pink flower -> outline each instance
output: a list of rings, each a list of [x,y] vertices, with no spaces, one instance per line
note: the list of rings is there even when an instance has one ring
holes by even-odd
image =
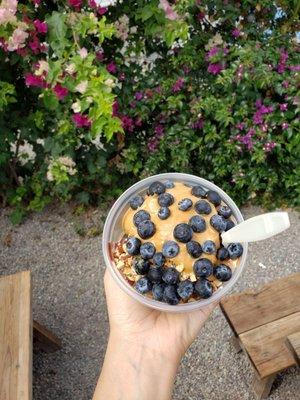
[[[83,59],[84,59],[88,56],[88,52],[86,48],[84,47],[82,47],[78,52],[79,56]]]
[[[46,82],[41,78],[43,77],[36,76],[30,73],[29,73],[25,75],[25,82],[26,86],[30,86],[37,87],[45,88],[46,86]]]
[[[96,55],[97,60],[100,62],[102,62],[104,59],[105,58],[104,51],[100,50],[95,53]]]
[[[178,15],[173,9],[172,7],[167,0],[160,0],[159,3],[159,8],[163,9],[165,13],[167,19],[174,20],[178,19],[179,16]]]
[[[63,100],[67,95],[68,93],[68,89],[62,86],[58,83],[58,85],[57,83],[53,89],[54,92],[59,100]]]
[[[282,87],[286,88],[285,89],[289,87],[289,82],[286,80],[282,82]]]
[[[287,122],[283,122],[285,123],[282,123],[281,128],[282,126],[283,131],[284,130],[288,129],[289,125]]]
[[[134,128],[134,122],[132,118],[125,115],[121,117],[122,125],[122,126],[125,131],[132,132]]]
[[[207,71],[212,74],[215,75],[219,74],[224,68],[224,66],[220,63],[210,63],[208,66]]]
[[[41,48],[40,43],[40,42],[37,36],[34,36],[30,42],[28,44],[30,48],[34,54],[38,54]]]
[[[178,78],[172,87],[172,91],[174,92],[178,92],[183,88],[184,84],[184,78],[180,77],[181,78]]]
[[[29,36],[28,33],[23,30],[19,28],[18,28],[14,30],[12,36],[9,38],[8,43],[7,49],[10,51],[13,51],[18,49],[19,48],[24,47],[25,41],[28,37]]]
[[[243,130],[245,128],[245,124],[242,122],[238,122],[240,123],[237,123],[235,127],[240,130]]]
[[[241,31],[238,29],[236,28],[231,31],[233,32],[231,32],[233,37],[237,38],[241,35]]]
[[[46,34],[48,29],[48,26],[46,22],[43,22],[37,19],[34,21],[34,25],[37,32],[40,33]]]
[[[257,99],[255,103],[255,107],[258,108],[260,108],[262,105],[262,100],[261,99]]]
[[[284,111],[283,112],[287,110],[288,106],[288,104],[286,103],[281,104],[279,105],[280,109],[280,111]]]
[[[118,71],[117,70],[116,64],[112,61],[108,64],[107,64],[106,68],[109,73],[114,74]]]
[[[92,126],[91,125],[91,120],[87,117],[89,116],[82,114],[78,113],[74,113],[76,114],[73,114],[72,119],[75,124],[77,128],[88,127]]]
[[[138,102],[139,101],[143,99],[143,93],[141,92],[136,92],[135,94],[135,98]]]
[[[80,8],[82,4],[82,0],[68,0],[69,7],[70,6],[74,8],[75,8],[76,11],[80,10]]]

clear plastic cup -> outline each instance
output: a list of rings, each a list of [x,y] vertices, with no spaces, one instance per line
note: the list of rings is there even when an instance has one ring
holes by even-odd
[[[118,241],[123,237],[122,220],[125,213],[129,206],[130,199],[138,194],[145,194],[150,184],[155,181],[159,181],[164,182],[168,180],[175,182],[180,182],[191,186],[200,185],[209,190],[213,190],[219,193],[223,202],[229,206],[233,212],[232,218],[236,224],[241,223],[244,219],[239,209],[232,199],[221,189],[214,184],[202,178],[192,175],[181,173],[164,173],[149,177],[138,182],[125,191],[117,200],[113,205],[107,217],[103,232],[103,254],[106,265],[113,278],[117,283],[121,289],[134,299],[144,305],[161,311],[172,312],[188,312],[194,310],[200,309],[214,302],[218,301],[229,292],[240,276],[244,268],[247,255],[248,244],[246,242],[242,243],[243,247],[243,254],[239,260],[239,263],[233,271],[231,279],[223,284],[209,299],[201,299],[193,302],[175,305],[175,306],[154,300],[139,293],[131,286],[117,268],[112,257],[110,249],[110,244]]]

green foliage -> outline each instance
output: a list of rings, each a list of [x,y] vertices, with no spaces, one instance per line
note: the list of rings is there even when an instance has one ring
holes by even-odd
[[[299,30],[299,2],[275,1],[268,0],[237,2],[185,0],[178,2],[130,0],[108,8],[109,12],[93,8],[92,2],[83,1],[78,10],[64,2],[45,2],[35,8],[32,2],[19,2],[17,12],[11,16],[11,22],[0,24],[0,74],[0,198],[14,207],[12,222],[19,223],[27,211],[38,211],[55,198],[67,201],[73,198],[81,204],[99,204],[121,194],[131,183],[150,174],[171,171],[189,172],[213,181],[229,193],[239,203],[255,201],[268,207],[279,205],[295,205],[299,203],[300,152],[299,47],[295,39],[295,31]],[[24,35],[23,39],[13,35],[16,29]],[[46,29],[38,26],[46,21]]]

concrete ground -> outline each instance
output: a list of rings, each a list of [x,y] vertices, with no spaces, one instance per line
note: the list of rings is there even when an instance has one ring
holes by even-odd
[[[39,214],[31,215],[21,226],[13,227],[8,220],[8,210],[2,210],[0,216],[0,275],[10,274],[20,270],[31,270],[33,275],[33,313],[35,318],[56,333],[63,341],[63,349],[52,354],[40,353],[34,354],[34,369],[33,374],[34,400],[86,400],[91,399],[104,356],[108,332],[108,323],[102,281],[104,270],[104,264],[101,252],[101,236],[92,237],[97,232],[100,219],[100,212],[96,211],[77,217],[69,208],[58,208],[52,207]],[[173,400],[253,400],[254,396],[251,387],[251,369],[248,361],[244,354],[236,354],[229,342],[230,330],[220,311],[217,308],[182,361],[175,385]],[[300,256],[299,237],[300,227],[299,214],[290,211],[291,228],[282,234],[269,240],[250,245],[248,263],[242,277],[235,287],[235,291],[259,287],[268,281],[300,271],[299,262]],[[295,367],[279,375],[274,386],[269,400],[299,400],[300,386],[300,373]],[[264,211],[258,208],[251,207],[243,209],[245,217],[251,217]],[[85,232],[89,235],[84,237],[79,235]]]

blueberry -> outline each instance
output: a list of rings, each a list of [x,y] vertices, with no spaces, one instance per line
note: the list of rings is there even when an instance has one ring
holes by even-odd
[[[158,217],[162,220],[163,220],[167,219],[170,215],[170,211],[168,207],[161,207],[158,212]]]
[[[194,258],[199,258],[202,253],[202,249],[201,245],[197,242],[192,240],[186,244],[187,252]]]
[[[169,180],[165,182],[164,183],[164,184],[167,189],[174,188],[175,186],[173,182]]]
[[[204,232],[206,228],[206,222],[204,218],[200,216],[196,215],[190,218],[189,223],[189,224],[193,230],[193,231],[197,233]]]
[[[144,210],[139,210],[141,211],[136,212],[133,217],[133,221],[135,226],[137,227],[140,223],[144,221],[152,219],[151,218],[150,213]]]
[[[192,282],[188,279],[178,283],[177,288],[177,292],[180,297],[184,300],[185,300],[189,299],[192,295],[194,291],[194,286]]]
[[[177,256],[179,252],[179,248],[178,244],[174,241],[168,241],[163,244],[162,252],[164,256],[164,257],[171,258],[175,257]]]
[[[131,208],[134,210],[135,210],[141,206],[144,202],[144,198],[141,196],[139,195],[131,199],[129,203]]]
[[[221,232],[225,231],[226,227],[226,220],[224,217],[217,214],[214,214],[210,219],[210,223],[213,228],[219,232]]]
[[[198,214],[210,214],[212,210],[210,204],[206,201],[204,200],[200,200],[196,202],[194,206],[195,209]]]
[[[234,227],[235,225],[233,221],[231,220],[227,220],[226,223],[226,227],[225,231],[227,231]]]
[[[144,242],[140,247],[140,255],[145,259],[151,259],[154,255],[156,250],[154,244],[150,242]]]
[[[199,186],[194,186],[191,191],[192,195],[193,195],[197,197],[205,197],[207,192],[206,191],[203,187]]]
[[[218,214],[222,216],[227,219],[228,218],[232,215],[232,210],[227,206],[221,206],[218,210]]]
[[[137,274],[142,275],[144,275],[148,273],[150,266],[150,265],[149,261],[145,260],[144,259],[140,257],[136,257],[132,262],[132,265]]]
[[[144,294],[150,291],[152,287],[152,283],[150,281],[147,277],[142,277],[135,283],[135,287],[138,292],[142,294]]]
[[[163,271],[162,267],[152,266],[152,268],[151,266],[147,275],[151,282],[156,283],[157,283],[161,282],[163,273]]]
[[[157,266],[163,266],[165,262],[165,258],[163,254],[160,252],[156,252],[153,257],[153,263]]]
[[[198,260],[194,262],[193,268],[195,275],[199,278],[205,278],[209,276],[213,273],[213,265],[211,261],[209,259],[205,258],[201,258]]]
[[[232,259],[236,259],[242,255],[243,253],[243,248],[241,244],[239,243],[230,243],[227,248],[229,255],[230,258]]]
[[[232,272],[230,268],[226,265],[220,264],[221,265],[217,265],[214,269],[214,271],[213,273],[216,278],[222,282],[227,281],[231,278],[232,274]]]
[[[171,305],[177,305],[179,302],[179,298],[177,294],[176,287],[173,285],[167,285],[164,290],[163,299],[163,301]]]
[[[147,220],[142,222],[138,225],[137,229],[139,236],[143,239],[147,239],[153,236],[156,230],[155,226],[153,222],[149,220]]]
[[[190,241],[191,239],[193,234],[193,230],[192,229],[188,224],[184,223],[179,223],[181,224],[176,225],[174,229],[173,234],[174,238],[180,242],[186,243]]]
[[[185,198],[183,199],[178,202],[178,206],[179,210],[183,211],[187,211],[188,210],[192,207],[193,203],[191,199],[187,198]]]
[[[158,181],[155,181],[149,186],[148,193],[150,195],[158,194],[159,195],[165,192],[166,188],[164,184]]]
[[[178,282],[180,273],[175,269],[177,268],[169,267],[165,269],[162,276],[162,280],[167,284],[175,284]]]
[[[224,247],[222,247],[218,249],[217,253],[217,257],[219,260],[223,261],[229,258],[229,254],[227,249]]]
[[[205,280],[199,280],[195,283],[194,288],[195,292],[202,298],[205,299],[211,297],[213,293],[213,289],[211,284],[209,281]]]
[[[207,254],[215,254],[216,252],[216,246],[214,242],[210,240],[208,240],[204,242],[202,246],[203,252]]]
[[[209,190],[206,195],[207,199],[213,204],[216,206],[219,206],[221,203],[221,199],[220,195],[216,192],[211,190]]]
[[[141,240],[135,237],[129,237],[127,241],[126,242],[126,249],[129,255],[137,255],[139,254],[139,250],[141,245]]]
[[[161,301],[163,300],[163,296],[164,290],[166,286],[164,283],[155,283],[152,288],[152,289],[153,298],[156,300]]]
[[[169,193],[163,193],[158,196],[158,202],[161,207],[167,207],[173,204],[174,202],[174,197]]]

